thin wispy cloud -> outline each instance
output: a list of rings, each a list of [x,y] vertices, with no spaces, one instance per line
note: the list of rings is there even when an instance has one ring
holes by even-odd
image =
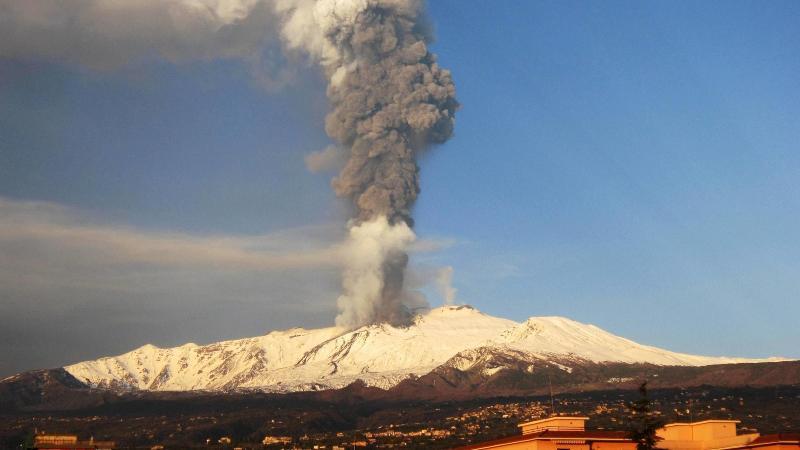
[[[85,211],[49,202],[23,201],[0,197],[0,340],[10,343],[7,356],[0,361],[0,373],[10,373],[44,364],[55,365],[121,352],[141,344],[174,345],[189,341],[209,342],[221,339],[248,336],[297,325],[311,327],[332,324],[335,313],[335,299],[339,292],[344,226],[339,223],[308,225],[257,235],[220,234],[210,235],[141,229],[102,221]],[[28,351],[25,344],[41,338],[42,327],[46,327],[52,351],[43,359]],[[420,256],[449,247],[451,240],[418,240],[411,252]],[[115,336],[111,339],[86,340],[93,335]]]
[[[71,254],[73,263],[78,261],[120,265],[133,264],[180,268],[203,267],[224,269],[271,270],[330,268],[340,267],[343,250],[341,244],[344,228],[339,224],[310,225],[259,235],[194,235],[185,233],[139,230],[125,226],[92,223],[78,211],[54,203],[18,201],[0,198],[0,249],[10,250],[3,262],[12,263],[11,247],[18,254],[27,248],[48,251],[55,255]],[[453,240],[419,240],[411,249],[417,253],[439,251],[453,244]]]
[[[143,264],[172,267],[214,267],[226,269],[273,270],[280,269],[333,267],[338,264],[340,246],[320,240],[315,248],[309,248],[308,235],[312,227],[281,231],[273,234],[250,236],[201,236],[179,233],[143,231],[121,226],[86,224],[75,212],[56,205],[44,203],[16,202],[0,199],[0,245],[6,246],[13,245],[19,251],[28,246],[48,249],[54,253],[70,253],[80,260],[106,264]],[[333,226],[318,226],[332,238],[336,235]]]

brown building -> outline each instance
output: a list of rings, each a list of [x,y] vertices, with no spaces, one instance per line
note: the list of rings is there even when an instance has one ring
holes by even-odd
[[[517,450],[635,450],[636,444],[627,437],[627,433],[623,431],[586,431],[585,426],[586,417],[564,417],[550,418],[519,424],[521,435],[458,448],[458,450],[477,450],[482,449]],[[665,450],[800,450],[800,433],[787,433],[761,436],[757,433],[737,434],[736,426],[740,421],[730,420],[707,420],[702,422],[668,424],[657,431],[658,441],[657,448]]]
[[[96,441],[92,438],[87,441],[79,441],[77,436],[73,435],[38,435],[34,437],[33,449],[62,450],[111,450],[115,448],[115,443],[112,441]]]
[[[767,435],[762,436],[756,432],[744,434],[737,434],[736,425],[740,422],[736,420],[707,420],[693,423],[678,423],[668,424],[657,431],[657,435],[660,439],[657,446],[665,450],[741,450],[757,448],[763,450],[800,450],[800,434],[794,433]]]
[[[610,431],[585,431],[585,423],[588,417],[567,417],[555,417],[519,424],[521,435],[459,448],[463,450],[494,449],[515,450],[635,450],[636,444],[628,438],[626,432]]]

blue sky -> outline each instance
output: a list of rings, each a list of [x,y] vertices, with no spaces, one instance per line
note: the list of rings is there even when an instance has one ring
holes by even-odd
[[[800,101],[797,86],[800,64],[792,55],[800,44],[800,33],[794,25],[800,10],[794,3],[696,3],[619,2],[603,3],[545,2],[496,2],[491,9],[457,7],[458,2],[436,1],[430,5],[438,36],[436,47],[441,62],[453,70],[464,107],[458,118],[457,136],[423,163],[423,190],[417,211],[419,233],[453,235],[465,242],[443,258],[454,262],[461,298],[493,313],[514,318],[534,314],[556,314],[594,323],[637,340],[682,351],[749,355],[778,354],[797,356],[798,328],[793,324],[800,292],[797,173],[800,168]]]
[[[483,2],[433,0],[428,7],[440,63],[452,70],[461,104],[454,138],[421,158],[422,190],[415,212],[418,236],[454,242],[444,250],[416,257],[421,264],[453,266],[459,302],[469,303],[487,313],[519,320],[536,315],[561,315],[596,325],[639,342],[690,353],[741,356],[799,356],[800,274],[800,89],[800,4],[793,2]],[[323,125],[327,107],[321,75],[307,66],[290,86],[268,92],[253,81],[245,64],[231,59],[173,63],[161,60],[102,70],[18,56],[0,58],[0,195],[12,209],[31,200],[67,208],[72,220],[145,233],[176,233],[194,236],[254,236],[284,231],[294,243],[305,244],[302,227],[335,228],[346,221],[346,212],[329,188],[330,175],[307,172],[302,157],[329,144]],[[69,287],[4,286],[5,355],[20,362],[0,367],[2,373],[125,351],[148,342],[166,345],[248,336],[278,327],[330,325],[335,313],[336,275],[329,270],[221,276],[206,290],[201,276],[183,269],[154,288],[145,274],[116,291],[98,287],[103,274]],[[59,328],[35,338],[12,324],[49,314],[48,323],[91,317],[108,323],[82,333]],[[16,266],[20,250],[10,243],[0,249],[4,267]],[[112,329],[118,337],[111,342],[97,338]]]

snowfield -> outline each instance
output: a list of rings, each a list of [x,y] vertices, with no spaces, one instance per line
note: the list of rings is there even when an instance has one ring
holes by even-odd
[[[272,332],[264,336],[227,341],[201,346],[191,343],[178,347],[164,349],[147,345],[121,355],[69,365],[64,368],[77,379],[95,387],[167,391],[252,389],[280,392],[302,391],[344,387],[356,380],[362,380],[368,385],[389,388],[412,376],[421,376],[444,364],[464,370],[477,363],[481,352],[503,353],[520,360],[550,360],[566,371],[572,371],[565,361],[615,362],[694,366],[731,363],[778,361],[782,358],[756,359],[699,356],[672,352],[639,344],[607,332],[595,326],[560,317],[533,317],[522,323],[487,315],[469,306],[444,306],[415,317],[413,324],[407,327],[394,327],[386,324],[366,326],[353,330],[334,327],[311,330],[299,328]]]

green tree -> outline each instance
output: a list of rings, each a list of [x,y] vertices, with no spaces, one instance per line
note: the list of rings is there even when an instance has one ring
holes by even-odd
[[[652,402],[648,396],[647,387],[647,383],[645,380],[639,387],[638,391],[640,395],[639,399],[628,404],[628,408],[630,413],[628,420],[628,428],[629,436],[637,445],[637,450],[653,450],[656,446],[657,441],[656,430],[664,424],[656,415],[652,409]]]

